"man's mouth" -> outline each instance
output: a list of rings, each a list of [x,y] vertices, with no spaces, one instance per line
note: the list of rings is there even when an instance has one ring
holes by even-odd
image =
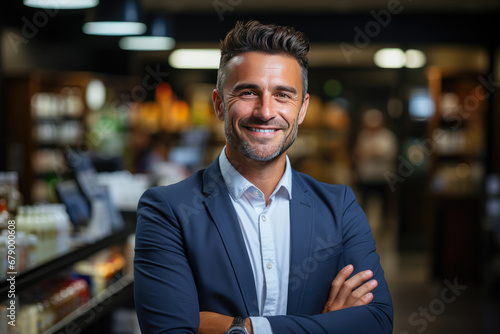
[[[250,130],[255,132],[266,133],[271,133],[279,130],[277,129],[268,129],[260,128],[246,127]]]

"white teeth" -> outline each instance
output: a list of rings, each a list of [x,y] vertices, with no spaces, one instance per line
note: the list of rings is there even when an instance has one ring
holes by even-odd
[[[264,129],[254,128],[250,128],[251,130],[255,132],[270,133],[276,131],[273,129]]]

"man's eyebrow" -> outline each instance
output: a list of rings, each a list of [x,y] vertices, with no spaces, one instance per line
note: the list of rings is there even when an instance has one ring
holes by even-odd
[[[237,84],[233,89],[233,91],[238,91],[248,89],[257,89],[259,88],[257,84],[249,83],[240,83],[242,84]]]
[[[239,91],[247,89],[259,89],[259,87],[257,84],[249,83],[240,83],[242,84],[237,84],[233,89],[234,92]],[[292,86],[283,85],[279,85],[275,87],[274,86],[274,90],[279,91],[284,91],[289,92],[293,94],[297,94],[297,90]]]
[[[289,92],[295,94],[297,94],[297,90],[292,86],[279,85],[274,88],[279,91],[284,91]]]

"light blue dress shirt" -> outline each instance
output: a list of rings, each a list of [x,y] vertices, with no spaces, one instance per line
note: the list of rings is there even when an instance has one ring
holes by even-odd
[[[260,317],[251,317],[254,334],[267,334],[272,333],[271,326],[265,316],[280,315],[285,315],[287,310],[288,285],[290,254],[290,207],[292,179],[291,166],[287,156],[285,173],[270,197],[267,207],[264,194],[236,170],[227,159],[224,149],[219,158],[220,168],[232,202],[238,217],[239,222],[253,271]]]

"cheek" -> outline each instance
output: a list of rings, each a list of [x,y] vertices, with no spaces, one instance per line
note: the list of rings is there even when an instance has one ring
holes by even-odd
[[[228,111],[229,117],[233,122],[237,122],[241,119],[251,114],[252,107],[251,107],[249,103],[239,102],[234,102],[236,103],[228,104]]]
[[[301,120],[300,108],[294,105],[287,108],[285,114],[284,112],[283,117],[291,127],[297,125],[295,124],[300,124]]]
[[[226,126],[229,126],[234,129],[235,128],[237,128],[239,117],[237,113],[232,109],[228,106],[228,111],[225,115],[225,120]]]

